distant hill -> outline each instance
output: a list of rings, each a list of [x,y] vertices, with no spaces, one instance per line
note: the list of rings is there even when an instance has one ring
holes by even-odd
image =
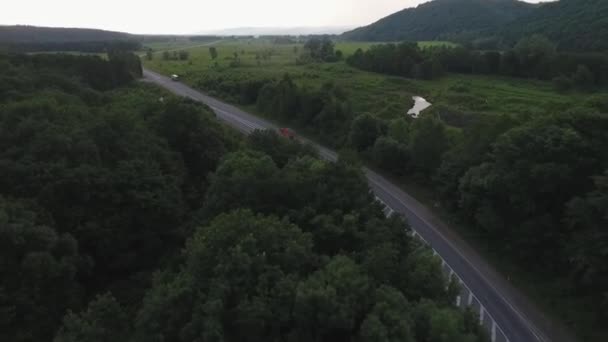
[[[309,35],[332,34],[340,34],[348,30],[352,29],[352,27],[340,26],[322,26],[318,27],[244,27],[230,28],[218,30],[211,30],[198,32],[197,34],[201,34],[221,36],[253,36],[276,35]]]
[[[536,33],[544,35],[556,43],[561,50],[608,51],[608,0],[561,0],[557,2],[546,3],[530,13],[515,20],[506,27],[503,32],[504,38],[512,42],[522,37]]]
[[[420,5],[414,8],[408,8],[384,18],[370,25],[344,33],[343,37],[350,40],[369,41],[399,41],[404,40],[415,41],[439,39],[446,36],[467,32],[479,33],[484,32],[491,32],[514,20],[532,12],[537,6],[525,2],[513,0],[435,0]]]
[[[0,26],[0,43],[56,43],[79,42],[87,41],[88,42],[118,40],[125,40],[134,39],[136,36],[125,33],[93,29],[71,28],[55,28],[47,27],[25,26],[18,25],[16,26]]]
[[[99,53],[115,49],[135,51],[141,48],[141,41],[143,37],[120,32],[107,31],[95,29],[69,28],[59,28],[28,26],[0,26],[0,51],[6,50],[16,52],[64,51],[73,51]]]

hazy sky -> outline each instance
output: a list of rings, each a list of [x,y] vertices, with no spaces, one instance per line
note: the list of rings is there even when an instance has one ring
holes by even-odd
[[[415,6],[429,0],[159,0],[31,0],[2,0],[3,4],[0,10],[0,25],[24,24],[41,26],[98,28],[136,33],[173,33],[177,34],[192,33],[203,30],[236,27],[250,27],[274,26],[282,27],[305,26],[359,26],[368,24],[384,16],[407,7]],[[539,2],[542,0],[525,0],[529,2]]]

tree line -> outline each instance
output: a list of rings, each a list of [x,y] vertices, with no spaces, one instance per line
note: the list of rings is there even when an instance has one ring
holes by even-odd
[[[71,51],[75,52],[96,53],[105,53],[112,50],[133,51],[141,50],[142,45],[139,41],[132,39],[128,40],[118,40],[96,41],[70,41],[60,42],[52,41],[48,42],[44,41],[26,42],[0,42],[0,47],[11,52],[17,53],[61,51],[66,52]]]
[[[359,49],[346,60],[349,65],[365,70],[400,76],[427,79],[439,78],[446,72],[470,74],[504,75],[504,76],[552,80],[558,90],[567,90],[575,86],[584,89],[608,84],[608,55],[597,53],[580,53],[558,52],[554,44],[541,35],[534,35],[521,39],[513,48],[504,51],[476,50],[461,46],[455,47],[433,47],[420,49],[416,43],[382,44],[373,46],[365,51]]]
[[[302,341],[433,341],[478,342],[488,341],[473,312],[461,312],[452,305],[459,289],[442,274],[440,261],[408,235],[408,224],[400,217],[385,218],[380,206],[371,196],[359,165],[344,160],[334,163],[319,160],[314,149],[280,137],[273,131],[257,131],[245,140],[216,122],[209,108],[185,99],[178,99],[151,85],[129,82],[98,90],[83,66],[111,65],[111,61],[79,56],[12,56],[0,56],[0,67],[7,71],[0,76],[0,235],[0,339],[10,341],[92,341],[258,341],[279,340]]]

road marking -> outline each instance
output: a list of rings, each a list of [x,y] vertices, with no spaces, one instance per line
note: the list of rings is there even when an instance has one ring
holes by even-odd
[[[461,303],[461,297],[459,294],[456,298],[456,306],[459,307],[460,307]]]
[[[469,290],[468,302],[468,306],[471,306],[472,305],[473,295],[471,291]]]
[[[482,304],[480,302],[480,324],[483,324],[484,318],[485,310]]]
[[[491,330],[491,342],[495,342],[496,340],[496,326],[497,326],[496,322],[493,322]]]

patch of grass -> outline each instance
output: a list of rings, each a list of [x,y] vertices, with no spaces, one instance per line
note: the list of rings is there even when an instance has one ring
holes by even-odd
[[[152,61],[144,61],[146,66],[161,73],[181,75],[184,82],[199,88],[201,80],[207,77],[218,77],[237,81],[245,77],[252,79],[279,79],[287,72],[297,84],[317,87],[326,82],[334,82],[343,88],[349,96],[355,113],[372,113],[387,119],[403,116],[412,105],[411,95],[423,96],[436,107],[440,105],[454,111],[470,115],[515,113],[527,116],[541,115],[554,111],[562,111],[589,103],[590,94],[581,92],[557,93],[550,82],[546,82],[495,76],[451,74],[437,80],[427,81],[384,75],[362,71],[349,66],[344,62],[298,65],[296,61],[303,48],[303,44],[274,44],[268,39],[228,39],[214,44],[219,54],[216,60],[211,59],[208,46],[190,48],[190,61],[164,61],[158,53]],[[335,46],[347,56],[359,48],[365,49],[374,44],[369,42],[338,42]],[[426,46],[448,43],[434,42],[420,42]],[[234,63],[236,57],[238,65]]]
[[[335,45],[335,49],[343,52],[345,57],[354,54],[354,52],[358,49],[367,50],[370,46],[375,45],[381,44],[383,43],[375,42],[352,42],[345,41],[341,42],[337,42]]]

